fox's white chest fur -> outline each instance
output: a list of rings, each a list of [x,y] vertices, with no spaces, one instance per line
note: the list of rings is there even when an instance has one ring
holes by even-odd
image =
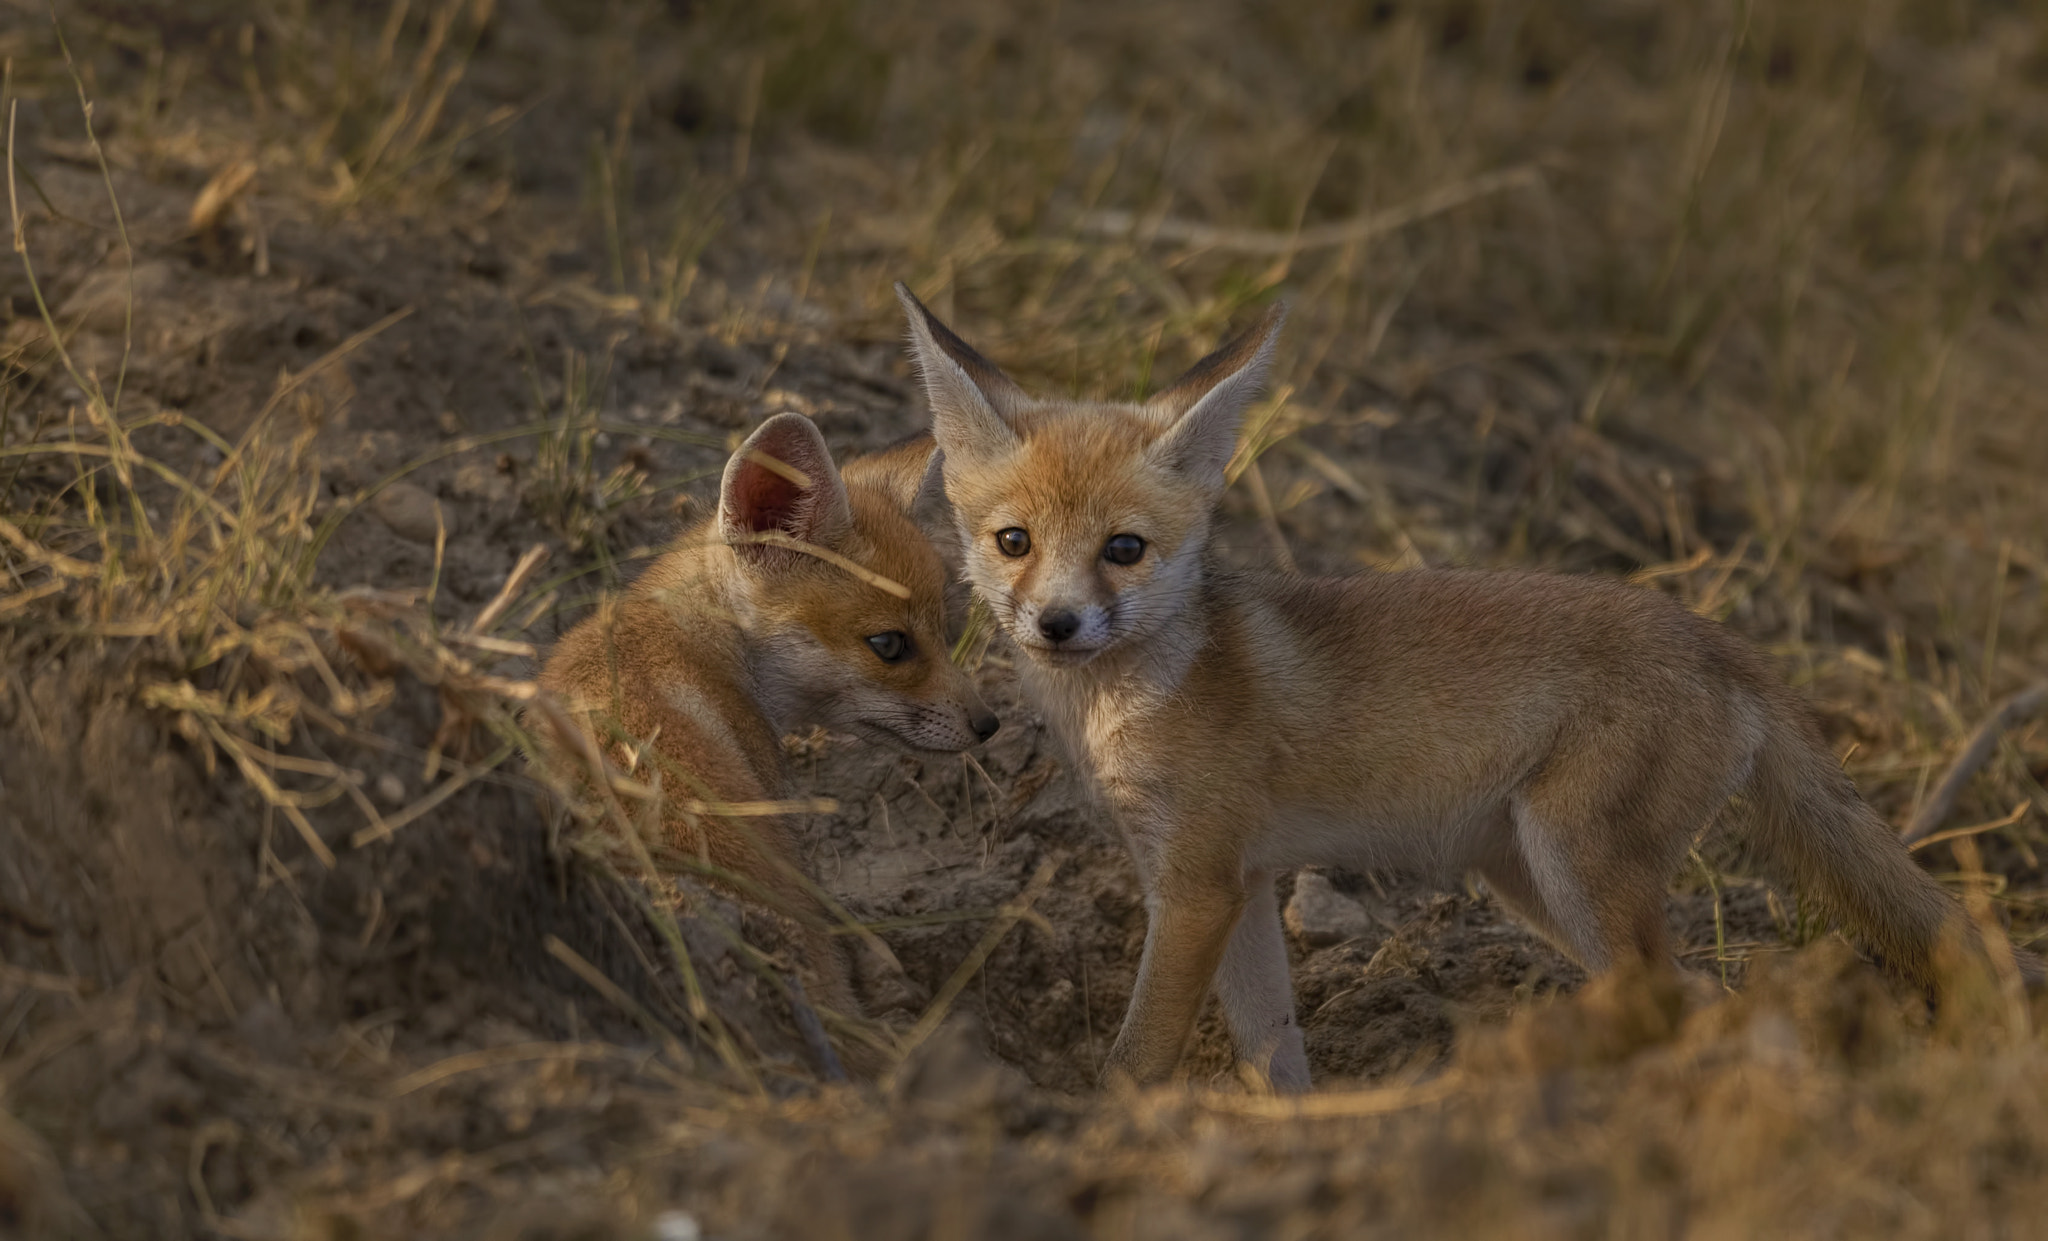
[[[1133,652],[1135,659],[1069,669],[1025,664],[1024,679],[1027,693],[1039,708],[1049,728],[1088,777],[1098,782],[1114,806],[1127,798],[1133,789],[1146,783],[1155,766],[1146,756],[1157,752],[1157,728],[1185,678],[1193,654],[1161,657],[1154,648]]]

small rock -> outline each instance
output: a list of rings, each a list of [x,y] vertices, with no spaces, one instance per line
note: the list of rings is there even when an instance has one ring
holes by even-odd
[[[1303,871],[1297,875],[1293,892],[1282,917],[1288,931],[1312,949],[1326,947],[1371,936],[1377,928],[1369,913],[1358,901],[1337,891],[1326,875],[1315,871]]]
[[[653,1220],[653,1235],[657,1241],[699,1241],[703,1234],[701,1226],[694,1216],[683,1210],[669,1210],[662,1213]]]
[[[515,481],[508,471],[494,465],[471,462],[458,467],[453,478],[453,490],[458,497],[477,499],[490,503],[499,503],[510,499],[515,491]]]
[[[57,309],[56,317],[60,323],[76,325],[84,331],[119,336],[129,329],[131,312],[141,315],[172,295],[176,282],[176,271],[168,261],[138,263],[131,274],[125,264],[107,266],[88,277]]]
[[[371,502],[372,511],[395,533],[412,541],[430,544],[434,542],[438,529],[447,519],[435,497],[422,487],[408,482],[396,482],[380,491]],[[449,535],[454,534],[452,522],[449,526]]]
[[[394,773],[388,771],[381,774],[376,781],[376,788],[379,795],[388,805],[397,806],[403,804],[407,798],[407,789],[402,779]]]

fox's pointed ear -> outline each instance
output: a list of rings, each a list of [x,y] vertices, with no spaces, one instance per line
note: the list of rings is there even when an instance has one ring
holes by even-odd
[[[718,521],[720,534],[743,558],[759,563],[773,563],[792,554],[769,543],[777,534],[823,547],[833,547],[851,526],[852,519],[846,489],[817,427],[801,414],[785,412],[769,419],[734,453],[723,473]]]
[[[1018,446],[1018,438],[1005,419],[1030,404],[1029,396],[996,366],[973,350],[922,304],[901,281],[893,287],[908,319],[912,358],[920,372],[933,413],[934,434],[942,449],[962,458],[998,456]]]
[[[951,506],[945,491],[943,474],[944,450],[936,447],[929,456],[925,472],[907,510],[914,523],[924,531],[950,530],[953,523]]]
[[[1199,362],[1147,402],[1147,408],[1172,424],[1150,450],[1152,459],[1221,490],[1226,466],[1235,450],[1238,429],[1243,413],[1263,384],[1286,312],[1284,303],[1275,303],[1252,325]]]

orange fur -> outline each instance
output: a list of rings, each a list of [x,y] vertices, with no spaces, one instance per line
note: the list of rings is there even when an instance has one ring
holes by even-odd
[[[1150,919],[1135,995],[1109,1059],[1111,1071],[1152,1082],[1172,1072],[1213,980],[1239,1056],[1286,1089],[1309,1084],[1272,890],[1275,872],[1313,864],[1400,868],[1451,881],[1472,870],[1535,928],[1594,971],[1631,963],[1671,966],[1663,913],[1664,889],[1694,841],[1738,792],[1752,809],[1752,837],[1789,878],[1859,930],[1895,968],[1931,981],[1942,944],[1976,942],[1962,907],[1919,868],[1840,772],[1806,709],[1744,640],[1663,596],[1605,579],[1439,570],[1333,579],[1224,571],[1209,555],[1210,525],[1245,404],[1255,395],[1281,321],[1278,308],[1144,405],[1033,400],[967,347],[899,286],[928,393],[969,581],[1020,650],[1030,694],[1103,791],[1144,883]]]
[[[609,746],[640,779],[660,782],[669,799],[732,803],[787,799],[794,785],[780,738],[793,729],[818,723],[914,751],[965,750],[997,727],[965,672],[948,659],[943,604],[945,568],[889,483],[904,461],[837,471],[814,425],[787,413],[764,423],[727,467],[718,514],[688,531],[630,587],[564,636],[548,658],[540,683],[600,721],[632,740]],[[848,1014],[857,1010],[847,970],[800,863],[788,823],[778,817],[689,814],[671,805],[663,820],[670,842],[766,893],[769,904],[798,923],[810,987],[823,1005]],[[907,599],[800,550],[747,541],[765,532],[821,547],[907,589]],[[890,663],[870,644],[870,637],[902,634],[906,653]],[[810,484],[805,487],[762,463],[757,453],[794,468]],[[889,984],[908,987],[891,961],[870,961]]]
[[[885,448],[852,459],[846,464],[844,476],[850,485],[870,486],[886,494],[906,513],[930,542],[948,571],[944,594],[950,635],[966,613],[969,592],[961,575],[961,562],[956,523],[943,486],[943,460],[929,431],[903,439]]]

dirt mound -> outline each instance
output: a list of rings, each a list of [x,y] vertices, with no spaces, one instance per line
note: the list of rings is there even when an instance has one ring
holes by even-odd
[[[664,1071],[716,1070],[679,993],[651,964],[666,949],[628,891],[561,851],[534,785],[509,773],[444,774],[438,804],[377,842],[349,847],[365,821],[349,798],[307,808],[307,821],[332,852],[324,865],[269,803],[240,781],[206,779],[196,756],[122,691],[123,667],[78,656],[49,660],[7,706],[7,743],[0,747],[0,951],[15,998],[7,1013],[6,1099],[12,1116],[65,1156],[69,1189],[109,1235],[179,1236],[180,1200],[199,1209],[189,1226],[202,1231],[227,1216],[266,1218],[293,1205],[274,1186],[310,1187],[394,1146],[423,1154],[515,1146],[566,1106],[587,1126],[603,1079],[636,1080],[669,1049]],[[731,905],[696,891],[697,914],[680,919],[708,1002],[754,1060],[804,1082],[815,1072],[782,996],[739,965],[714,927],[746,924]],[[392,816],[415,803],[440,701],[417,683],[353,736],[304,736],[275,752],[279,773],[298,760],[333,765]],[[547,1072],[478,1084],[460,1080],[478,1068],[576,1064],[599,1081],[550,1085]],[[627,1108],[609,1133],[614,1141],[652,1120]],[[553,1136],[534,1150],[576,1164]],[[575,966],[617,982],[597,991]],[[636,1024],[651,1009],[669,1023]]]

